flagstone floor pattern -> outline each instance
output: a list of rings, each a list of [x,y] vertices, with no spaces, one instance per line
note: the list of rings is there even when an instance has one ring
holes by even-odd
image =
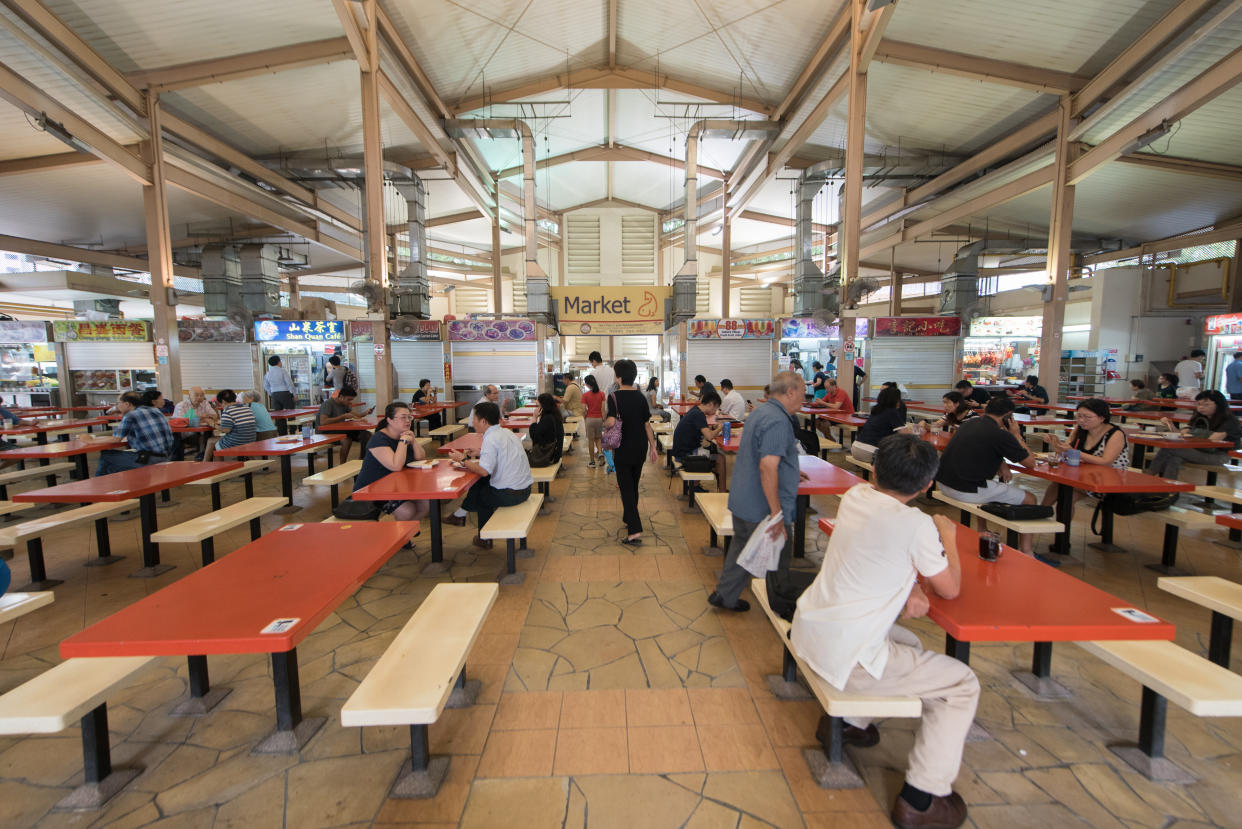
[[[826,792],[813,783],[800,752],[814,743],[817,704],[775,700],[763,678],[781,669],[781,645],[762,614],[721,614],[705,604],[722,559],[703,556],[707,525],[673,496],[681,488],[653,466],[643,476],[640,505],[647,533],[642,547],[623,546],[615,480],[576,454],[551,489],[557,500],[531,533],[532,558],[517,561],[526,583],[504,588],[467,662],[467,674],[482,681],[482,696],[472,708],[448,710],[431,730],[432,752],[451,755],[450,775],[435,799],[389,800],[386,791],[408,751],[408,729],[340,727],[338,709],[436,582],[495,579],[504,554],[470,547],[474,528],[446,528],[447,572],[427,578],[425,533],[416,552],[401,551],[303,642],[299,652],[304,710],[329,721],[297,756],[251,756],[248,749],[273,726],[269,663],[257,656],[211,657],[212,684],[233,689],[217,709],[201,719],[168,716],[188,684],[183,659],[160,659],[108,702],[114,763],[146,767],[129,787],[98,813],[52,813],[51,806],[82,779],[79,730],[49,736],[0,738],[0,827],[307,827],[362,826],[559,827],[882,827],[901,780],[915,721],[881,722],[881,745],[851,753],[863,768],[867,788]],[[1052,667],[1074,697],[1053,703],[1034,699],[1008,675],[1030,663],[1030,645],[976,645],[971,662],[985,687],[977,719],[991,738],[968,744],[957,787],[970,805],[969,827],[1241,827],[1236,798],[1242,787],[1242,721],[1195,718],[1170,706],[1167,755],[1201,779],[1186,786],[1151,784],[1118,761],[1105,747],[1137,733],[1139,687],[1071,645],[1057,645]],[[196,568],[196,545],[162,545],[163,558],[179,568],[152,581],[126,577],[140,554],[135,520],[111,525],[113,549],[129,558],[109,568],[80,568],[93,554],[93,534],[79,527],[56,532],[45,541],[50,572],[63,579],[53,605],[0,628],[0,693],[58,662],[58,641]],[[1178,643],[1205,653],[1208,613],[1157,590],[1143,563],[1159,558],[1160,528],[1153,518],[1119,519],[1116,538],[1130,554],[1076,553],[1067,571],[1178,623]],[[1242,580],[1240,558],[1199,533],[1183,532],[1178,561],[1196,572]],[[159,517],[164,526],[207,511],[206,493],[183,487]],[[329,512],[325,494],[299,487],[297,521],[319,520]],[[943,634],[929,621],[909,623],[930,649],[943,647]],[[217,539],[218,556],[249,541],[244,527]],[[836,498],[816,497],[813,502],[824,516],[835,513]],[[11,561],[16,584],[26,579],[24,554]],[[278,491],[276,475],[258,479],[260,495]],[[1074,525],[1075,549],[1082,550],[1086,514]],[[823,549],[825,539],[811,529],[807,549]],[[265,532],[290,520],[264,517]]]

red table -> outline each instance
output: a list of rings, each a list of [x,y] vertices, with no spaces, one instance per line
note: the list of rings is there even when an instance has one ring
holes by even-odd
[[[698,405],[697,401],[670,401],[667,407],[679,415],[683,415],[692,408]]]
[[[18,502],[86,504],[91,503],[124,501],[135,497],[139,498],[144,567],[130,577],[150,578],[171,570],[174,566],[160,563],[158,545],[150,540],[151,535],[157,531],[155,493],[203,478],[242,468],[241,462],[211,462],[180,461],[153,464],[42,489],[15,494],[12,499]],[[32,560],[32,582],[39,581],[33,571],[34,563]]]
[[[1173,640],[1176,626],[1164,620],[1148,623],[1133,621],[1115,612],[1113,608],[1133,608],[1132,604],[1040,562],[1008,545],[1002,545],[1002,555],[996,562],[986,562],[978,557],[978,531],[959,524],[957,528],[957,545],[961,563],[962,589],[957,599],[939,598],[932,589],[924,588],[930,602],[929,618],[946,632],[946,653],[968,664],[971,642],[1033,642],[1034,650],[1031,672],[1013,672],[1014,677],[1040,696],[1069,696],[1067,691],[1050,678],[1052,646],[1055,642],[1107,640]],[[831,523],[821,518],[820,527],[831,533]]]
[[[47,444],[47,433],[85,427],[89,430],[92,426],[109,424],[109,419],[101,417],[97,418],[70,420],[38,426],[11,426],[7,428],[0,429],[0,435],[35,435],[37,444]]]
[[[45,465],[53,458],[73,457],[77,465],[77,478],[82,479],[89,478],[89,467],[86,461],[87,454],[104,450],[122,448],[127,444],[121,439],[102,436],[98,438],[75,438],[68,440],[17,448],[5,451],[2,456],[6,460],[15,459],[25,461],[36,460]],[[55,486],[55,477],[50,475],[49,486]]]
[[[864,479],[840,467],[830,463],[816,456],[799,455],[800,471],[809,478],[800,481],[797,492],[793,550],[792,555],[796,557],[803,557],[805,553],[805,523],[810,504],[810,495],[817,494],[841,495],[857,484],[866,483]]]
[[[319,426],[317,431],[323,433],[348,433],[350,437],[354,437],[359,447],[359,459],[365,459],[366,441],[357,438],[353,433],[360,432],[370,432],[378,428],[378,418],[366,418],[362,419],[348,420]],[[348,455],[342,455],[341,459],[342,463],[348,460]]]
[[[308,439],[301,436],[286,436],[257,441],[223,449],[217,448],[213,454],[224,457],[278,457],[281,465],[282,485],[282,494],[289,501],[287,505],[277,510],[277,514],[290,514],[300,510],[293,502],[293,492],[291,462],[291,455],[308,452],[307,467],[308,474],[314,474],[314,452],[321,448],[343,440],[343,436],[337,435],[314,434]],[[330,448],[327,454],[327,464],[330,469],[333,465],[332,452]]]
[[[448,461],[441,458],[434,467],[425,469],[407,468],[392,473],[352,493],[353,500],[371,500],[382,501],[429,500],[431,510],[430,517],[432,564],[425,572],[432,574],[443,571],[442,501],[450,501],[463,496],[470,487],[480,476],[468,470],[458,468]],[[481,434],[467,437],[482,438]]]
[[[355,593],[419,528],[418,522],[355,522],[332,524],[290,524],[276,530],[64,640],[60,647],[62,658],[185,655],[189,662],[191,700],[176,713],[204,713],[228,693],[226,688],[210,689],[206,656],[218,654],[271,653],[277,713],[277,731],[254,749],[258,753],[295,752],[323,725],[324,718],[302,719],[296,648],[345,598]],[[291,622],[277,632],[262,632],[278,621]]]
[[[483,433],[479,432],[469,433],[437,448],[437,454],[446,455],[454,451],[472,453],[476,458],[481,448]]]
[[[1010,465],[1013,471],[1031,475],[1062,485],[1059,490],[1056,507],[1057,518],[1066,529],[1056,535],[1054,552],[1060,555],[1069,555],[1069,535],[1074,501],[1073,488],[1105,494],[1114,493],[1165,493],[1194,491],[1195,484],[1144,474],[1130,469],[1122,470],[1107,466],[1084,464],[1074,467],[1062,464],[1052,469],[1045,461],[1040,461],[1032,468]],[[1089,545],[1096,549],[1109,552],[1122,551],[1113,542],[1113,513],[1105,507],[1102,511],[1101,542]]]
[[[517,432],[525,429],[529,429],[534,421],[530,418],[520,418],[513,417],[509,418],[503,418],[499,424],[504,428]]]
[[[1026,426],[1047,426],[1074,425],[1076,421],[1072,418],[1050,417],[1042,415],[1034,415],[1016,413],[1012,415],[1016,422]]]
[[[1109,410],[1113,417],[1118,418],[1123,422],[1127,419],[1148,420],[1158,421],[1166,418],[1172,422],[1182,424],[1188,424],[1191,419],[1191,414],[1180,414],[1171,412],[1151,411],[1130,411],[1114,408]]]
[[[269,411],[269,415],[273,420],[280,435],[288,434],[288,420],[308,415],[312,415],[318,413],[318,407],[295,407],[297,408]]]
[[[1132,432],[1128,431],[1126,435],[1129,443],[1136,447],[1132,455],[1132,465],[1138,469],[1142,470],[1145,457],[1145,449],[1149,446],[1156,448],[1212,448],[1233,449],[1233,443],[1226,441],[1213,441],[1205,439],[1189,438],[1148,433],[1137,431]]]

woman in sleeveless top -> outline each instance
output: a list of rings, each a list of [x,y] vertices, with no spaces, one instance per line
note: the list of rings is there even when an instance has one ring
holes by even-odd
[[[1111,415],[1108,404],[1099,399],[1087,399],[1079,403],[1075,414],[1076,426],[1065,442],[1055,437],[1050,438],[1052,451],[1061,452],[1071,448],[1079,450],[1081,454],[1080,463],[1084,465],[1094,465],[1111,466],[1118,469],[1128,469],[1130,461],[1128,440],[1123,430],[1110,422]],[[1056,503],[1059,485],[1052,485],[1046,490],[1042,503],[1049,506]],[[1076,497],[1099,497],[1096,493],[1076,491]]]

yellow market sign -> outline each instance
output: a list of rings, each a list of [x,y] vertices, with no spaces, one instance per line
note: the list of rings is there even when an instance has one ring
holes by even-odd
[[[665,301],[671,297],[671,288],[650,286],[628,287],[596,286],[550,287],[550,295],[558,302],[558,320],[561,335],[591,335],[658,334],[663,332]]]

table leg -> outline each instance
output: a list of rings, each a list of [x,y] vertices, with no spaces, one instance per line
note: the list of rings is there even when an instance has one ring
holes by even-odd
[[[203,716],[211,710],[231,692],[231,688],[223,687],[211,688],[206,655],[187,655],[187,662],[189,681],[189,698],[179,703],[171,712],[171,716]]]
[[[431,499],[429,517],[431,541],[431,562],[423,568],[422,575],[437,575],[444,572],[449,568],[443,563],[443,537],[442,520],[443,502],[438,499]]]
[[[285,436],[288,432],[287,418],[275,418],[275,423],[274,424],[279,436]]]
[[[254,497],[253,478],[253,473],[247,473],[243,476],[244,486],[244,494],[247,499]]]
[[[151,578],[174,569],[173,565],[160,564],[159,545],[151,540],[151,535],[157,531],[156,506],[154,492],[140,496],[140,516],[144,567],[130,574],[130,578]]]
[[[1218,540],[1214,543],[1233,549],[1242,549],[1242,530],[1229,528],[1228,533],[1227,540]],[[1231,504],[1231,513],[1236,514],[1242,513],[1242,504]]]
[[[315,459],[316,451],[312,450],[306,454],[307,475],[315,475]],[[331,457],[332,451],[331,445],[329,445],[328,450],[329,457]]]
[[[794,534],[793,557],[801,558],[805,556],[805,537],[806,533],[805,526],[806,518],[809,507],[809,495],[798,494],[796,500],[796,512],[794,524]]]
[[[1114,521],[1114,514],[1105,501],[1101,511],[1101,541],[1087,545],[1093,549],[1104,552],[1125,552],[1124,548],[1118,546],[1113,543]]]
[[[85,480],[89,478],[89,465],[85,454],[80,454],[75,457],[76,470],[75,470],[77,480]]]
[[[946,633],[945,654],[950,656],[968,665],[970,657],[970,642],[966,641],[961,641]]]
[[[1141,472],[1144,467],[1146,445],[1139,443],[1132,443],[1132,466]]]
[[[1074,494],[1072,487],[1059,484],[1056,507],[1056,518],[1065,527],[1064,531],[1056,534],[1054,541],[1055,548],[1053,552],[1059,555],[1069,556],[1070,552],[1069,532],[1072,518]]]
[[[302,716],[296,647],[286,652],[271,654],[277,718],[277,730],[257,745],[252,754],[292,753],[298,751],[323,725],[325,718],[310,718],[304,720]]]
[[[97,543],[97,557],[87,562],[84,566],[103,566],[110,565],[125,557],[111,555],[110,542],[107,517],[95,520]]]
[[[291,465],[291,455],[285,454],[280,456],[280,462],[282,481],[282,494],[286,499],[288,503],[284,506],[276,510],[277,514],[289,514],[298,512],[299,508],[293,503],[292,470]]]
[[[1031,671],[1013,671],[1012,676],[1030,690],[1036,696],[1042,699],[1062,699],[1072,696],[1071,692],[1062,685],[1051,678],[1050,671],[1053,643],[1049,642],[1034,642]]]
[[[1211,619],[1209,651],[1209,660],[1226,668],[1229,668],[1233,619],[1214,610]]]
[[[210,493],[212,509],[214,511],[218,511],[222,508],[221,491],[220,484],[218,481],[210,484]]]
[[[46,445],[48,442],[47,433],[44,431],[40,431],[35,434],[36,443],[39,445]]]

